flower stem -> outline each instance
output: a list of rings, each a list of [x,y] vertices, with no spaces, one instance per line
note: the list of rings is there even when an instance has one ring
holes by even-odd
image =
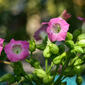
[[[46,57],[45,62],[45,68],[47,74],[48,64],[48,59]]]
[[[51,65],[48,70],[47,73],[49,73],[51,69],[54,65],[52,61]]]
[[[31,51],[30,57],[31,55],[31,59],[33,54]]]

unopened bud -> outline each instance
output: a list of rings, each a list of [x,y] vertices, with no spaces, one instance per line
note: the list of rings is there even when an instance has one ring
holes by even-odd
[[[69,32],[67,32],[66,40],[72,40],[73,39],[73,35]]]
[[[48,75],[43,78],[43,82],[46,84],[52,82],[53,78],[54,77],[52,77]]]
[[[81,73],[83,69],[81,65],[77,65],[79,66],[74,66],[74,69],[73,67],[75,74],[80,74]]]
[[[65,52],[59,56],[57,56],[57,57],[53,59],[53,63],[56,64],[60,64],[62,59],[64,59],[62,58],[66,56],[66,53]]]
[[[51,55],[51,54],[49,46],[46,46],[46,47],[43,52],[43,54],[45,58],[49,58]]]
[[[35,69],[34,73],[40,78],[44,78],[46,76],[46,72],[42,69]]]
[[[80,47],[85,47],[85,39],[81,39],[83,40],[79,40],[77,43],[77,45],[82,46]]]
[[[72,49],[72,47],[73,49],[75,45],[73,41],[71,40],[67,40],[65,43],[68,47]]]
[[[76,81],[77,85],[81,85],[82,83],[82,77],[81,76],[77,76]]]
[[[77,53],[83,53],[84,52],[82,48],[79,46],[75,46],[73,50],[70,52]]]
[[[85,39],[85,33],[82,33],[84,34],[80,34],[78,37],[78,40],[82,40]]]
[[[83,62],[79,57],[75,62],[74,64],[75,66],[78,65],[82,64]]]
[[[49,44],[50,51],[54,54],[57,54],[59,52],[59,48],[58,47],[56,44],[50,43],[52,44]]]

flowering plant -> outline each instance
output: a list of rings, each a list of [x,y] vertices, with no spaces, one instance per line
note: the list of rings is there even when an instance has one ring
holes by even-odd
[[[13,73],[8,73],[0,77],[0,82],[7,82],[8,84],[9,85],[13,84],[20,85],[67,85],[67,83],[62,81],[67,77],[71,77],[77,75],[76,79],[76,83],[79,85],[82,83],[82,79],[81,74],[84,68],[85,58],[85,34],[78,34],[76,35],[75,33],[71,34],[72,33],[68,32],[70,26],[66,20],[69,18],[70,18],[71,15],[66,12],[66,10],[65,10],[60,17],[54,18],[53,18],[48,22],[46,22],[42,23],[42,27],[34,34],[34,36],[36,40],[33,39],[29,41],[25,41],[17,40],[17,41],[13,39],[8,43],[5,43],[4,39],[0,38],[0,53],[2,58],[1,50],[2,51],[3,47],[6,55],[4,59],[0,59],[0,63],[2,63],[9,64],[13,69]],[[36,50],[37,49],[43,52],[43,56],[45,60],[45,67],[46,68],[42,67],[41,63],[37,59],[33,58],[33,54]],[[22,60],[26,60],[24,61],[30,63],[33,68],[34,68],[33,72],[29,73],[26,73],[24,69],[23,70]],[[41,39],[42,39],[42,43],[41,44],[37,44],[36,42]],[[75,34],[76,36],[76,42],[75,39]],[[56,76],[58,76],[57,80],[56,77]],[[44,35],[45,33],[45,37]]]

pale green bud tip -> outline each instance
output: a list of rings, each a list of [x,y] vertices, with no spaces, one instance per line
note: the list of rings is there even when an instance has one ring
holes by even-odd
[[[44,49],[43,54],[45,58],[49,58],[51,55],[49,46],[48,46]]]
[[[79,40],[77,43],[77,45],[82,46],[80,47],[85,47],[85,39],[81,39],[83,40]]]
[[[42,69],[35,69],[34,73],[40,78],[42,78],[46,76],[46,72]]]
[[[59,52],[59,49],[57,45],[52,43],[50,44],[49,45],[49,46],[51,53],[56,54]]]
[[[80,34],[78,37],[78,41],[79,40],[85,39],[85,33],[82,33],[84,34]]]

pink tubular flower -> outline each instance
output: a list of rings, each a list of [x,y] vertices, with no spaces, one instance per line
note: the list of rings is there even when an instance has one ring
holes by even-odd
[[[64,10],[61,15],[62,18],[66,20],[70,18],[71,16],[68,12],[67,14],[67,10]]]
[[[16,62],[20,60],[24,60],[29,54],[29,49],[28,51],[29,47],[29,43],[26,41],[22,41],[18,40],[20,41],[15,41],[13,38],[10,42],[10,43],[7,44],[4,49],[6,54],[7,54],[8,59],[13,62]]]
[[[79,17],[77,17],[79,20],[85,22],[85,18]]]
[[[1,53],[3,49],[3,45],[4,39],[0,38],[0,56],[1,54]]]
[[[59,17],[58,18],[54,18],[49,21],[48,24],[47,31],[49,39],[53,42],[56,41],[61,41],[65,40],[67,33],[67,32],[69,28],[69,24],[63,19]]]
[[[48,24],[46,24],[42,23],[42,26],[35,32],[34,37],[36,40],[41,40],[43,37],[44,39],[47,34],[46,31]]]

